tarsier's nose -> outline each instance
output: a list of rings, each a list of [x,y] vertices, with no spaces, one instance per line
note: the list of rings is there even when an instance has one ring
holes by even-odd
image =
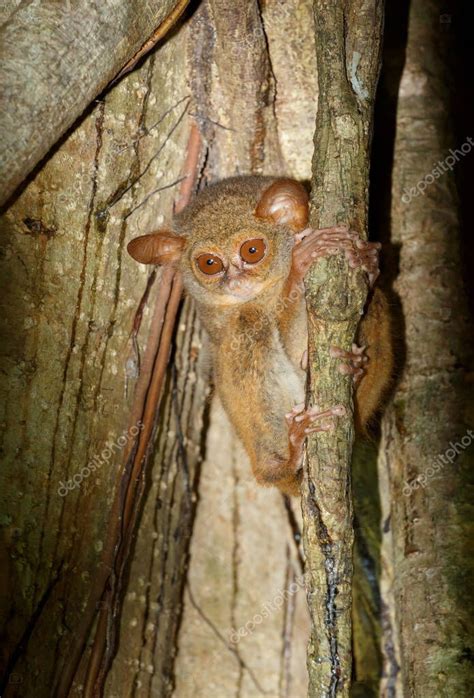
[[[229,272],[233,267],[233,269],[234,273],[236,269],[241,270],[243,267],[243,261],[240,256],[241,255],[235,254],[237,255],[232,256],[230,260]]]
[[[230,259],[230,263],[227,270],[227,278],[230,280],[236,279],[241,276],[242,272],[242,264],[240,258],[236,255]]]
[[[240,270],[236,269],[235,267],[229,268],[227,275],[227,282],[228,288],[232,291],[239,289],[245,284],[245,278],[242,274]]]
[[[248,279],[242,267],[240,259],[232,258],[228,268],[226,276],[228,289],[233,292],[238,291],[242,291],[246,289],[248,285]]]

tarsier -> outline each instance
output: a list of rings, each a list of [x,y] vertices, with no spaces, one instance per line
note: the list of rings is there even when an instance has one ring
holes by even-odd
[[[340,406],[305,408],[305,364],[307,333],[303,279],[316,258],[339,253],[345,254],[350,266],[365,269],[372,287],[378,273],[378,244],[366,242],[344,225],[316,231],[308,227],[309,204],[306,189],[294,180],[263,177],[235,177],[210,185],[175,217],[170,228],[136,238],[129,243],[128,251],[135,260],[146,264],[173,265],[182,272],[186,291],[193,297],[210,341],[216,390],[227,414],[250,458],[253,472],[258,483],[277,486],[284,494],[299,495],[304,442],[308,433],[330,430],[345,410]],[[355,386],[355,409],[356,427],[363,429],[380,404],[390,378],[392,363],[389,313],[384,294],[377,288],[372,291],[365,315],[361,320],[357,339],[361,346],[353,345],[350,352],[333,346],[330,351],[340,371],[352,375]]]

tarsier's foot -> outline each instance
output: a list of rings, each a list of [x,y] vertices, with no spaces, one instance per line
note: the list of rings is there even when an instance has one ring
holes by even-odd
[[[365,352],[366,347],[358,347],[357,344],[352,344],[352,350],[348,352],[337,347],[330,347],[330,356],[333,358],[341,358],[345,363],[339,364],[338,368],[339,372],[348,375],[352,375],[354,384],[357,385],[366,373],[366,366],[369,359]]]
[[[294,408],[284,416],[288,426],[290,444],[295,451],[302,448],[306,436],[310,433],[328,431],[334,428],[334,422],[333,417],[342,417],[345,413],[345,408],[341,405],[323,411],[317,406],[305,409],[304,403],[294,406]]]
[[[295,235],[295,245],[293,249],[293,266],[298,275],[303,278],[310,267],[316,259],[344,252],[350,266],[354,268],[360,267],[369,275],[369,282],[372,286],[379,274],[378,263],[378,253],[381,247],[380,243],[370,243],[361,239],[358,233],[349,229],[347,225],[341,225],[317,230],[308,228]]]

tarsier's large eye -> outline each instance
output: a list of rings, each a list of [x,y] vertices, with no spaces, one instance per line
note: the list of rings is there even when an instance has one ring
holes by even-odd
[[[240,255],[244,262],[250,264],[254,264],[260,261],[264,256],[266,252],[266,246],[264,240],[260,239],[251,239],[243,243],[240,249]]]
[[[217,256],[213,254],[207,253],[203,253],[196,258],[196,262],[198,267],[200,271],[207,275],[213,275],[217,274],[223,270],[224,266],[222,260]]]

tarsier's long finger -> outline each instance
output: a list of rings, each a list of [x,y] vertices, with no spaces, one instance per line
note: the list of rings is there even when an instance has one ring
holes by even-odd
[[[357,234],[350,231],[340,231],[342,232],[327,234],[329,233],[315,233],[306,237],[297,243],[296,247],[303,248],[314,244],[327,243],[335,244],[336,243],[342,243],[346,242],[351,244],[351,248],[355,249],[355,244],[357,240]]]
[[[328,233],[332,234],[340,232],[344,232],[348,230],[348,226],[344,224],[339,225],[320,229],[314,229],[309,227],[298,233],[294,235],[295,241],[298,242],[309,236],[314,235],[318,235]]]
[[[370,242],[360,239],[356,242],[356,244],[357,248],[361,250],[366,249],[381,250],[382,246],[381,243],[377,242]]]
[[[342,239],[338,240],[310,240],[307,242],[302,243],[299,249],[295,250],[295,256],[299,259],[314,259],[321,257],[333,255],[344,252],[348,255],[353,255],[353,242],[349,239]]]
[[[345,364],[341,364],[337,367],[339,372],[344,375],[350,375],[353,377],[353,381],[356,383],[360,382],[360,381],[366,372],[365,368],[361,367],[357,367]]]
[[[310,418],[310,421],[313,422],[318,419],[323,419],[327,417],[336,416],[340,417],[345,415],[346,411],[345,407],[342,405],[338,405],[334,407],[323,411],[322,412],[318,406],[314,406],[308,409],[307,413]]]
[[[361,268],[368,274],[370,285],[372,286],[379,274],[378,249],[374,249],[372,250],[368,250],[364,252],[356,251],[347,251],[346,254],[350,268]]]
[[[307,435],[311,433],[323,432],[331,430],[336,427],[334,417],[342,417],[346,412],[344,406],[339,405],[335,407],[321,412],[318,407],[314,407],[309,410],[309,425],[304,429],[304,433]],[[315,424],[315,421],[323,420],[320,424]]]
[[[360,251],[362,250],[350,249],[349,256],[355,259],[363,260],[367,259],[368,260],[378,260],[379,256],[379,251],[375,249],[371,250],[366,250]]]
[[[334,421],[329,422],[328,420],[328,422],[318,425],[310,426],[312,427],[307,427],[304,431],[305,435],[307,435],[311,433],[324,432],[330,431],[330,430],[334,429],[335,425]]]
[[[293,420],[294,422],[295,417],[303,412],[305,408],[305,403],[301,403],[296,405],[295,405],[289,413],[285,414],[285,417],[286,421],[290,424]]]

